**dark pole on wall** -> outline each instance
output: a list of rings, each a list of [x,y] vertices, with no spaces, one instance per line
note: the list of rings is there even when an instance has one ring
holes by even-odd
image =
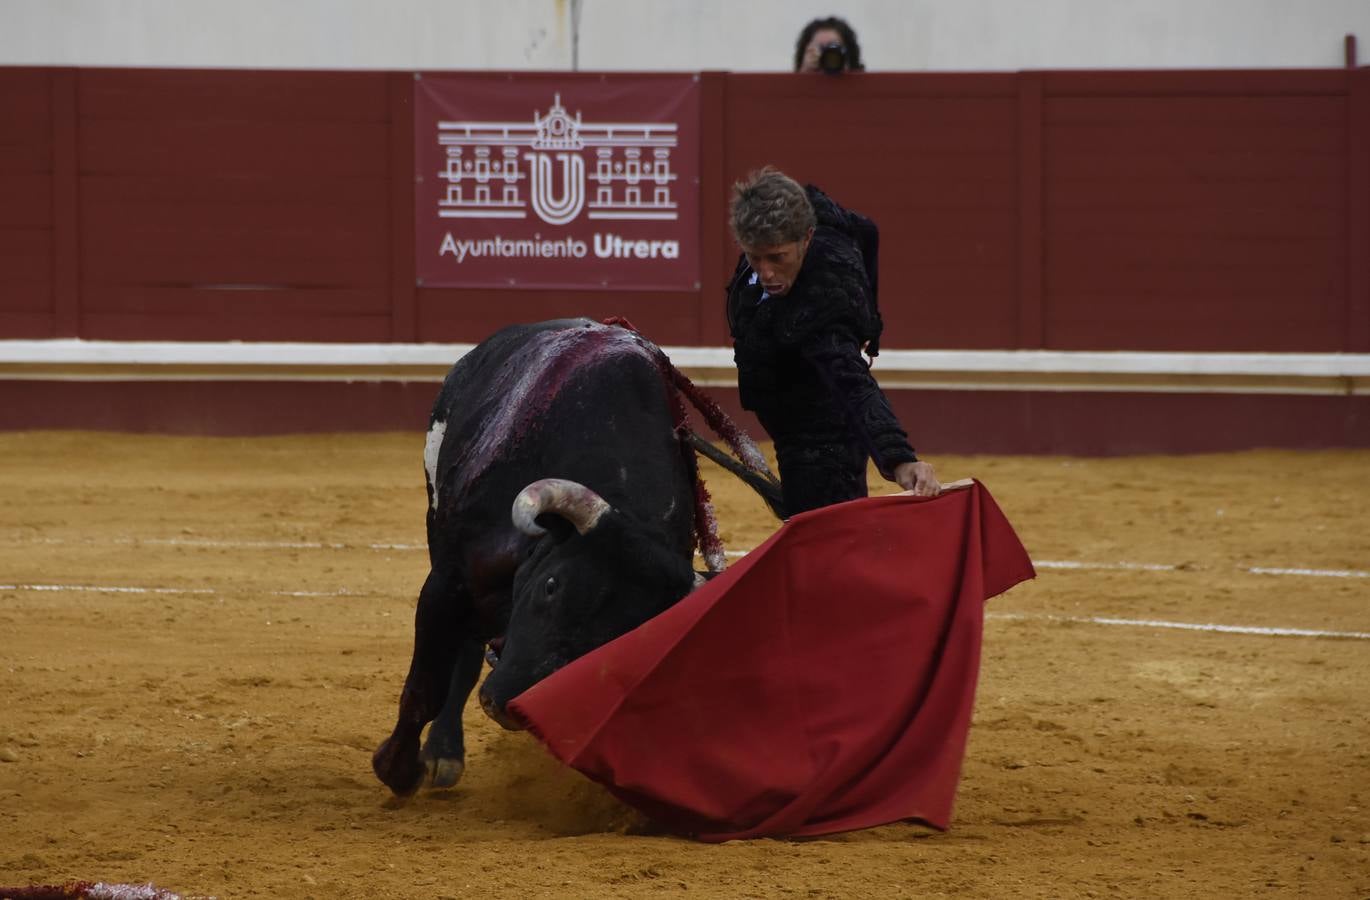
[[[571,0],[569,12],[570,19],[571,49],[571,71],[579,71],[579,43],[580,25],[583,0]]]
[[[1357,57],[1357,43],[1355,34],[1346,34],[1344,40],[1345,68],[1356,68],[1358,64]]]

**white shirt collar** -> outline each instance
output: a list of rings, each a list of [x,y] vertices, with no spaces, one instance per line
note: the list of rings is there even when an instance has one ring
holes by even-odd
[[[759,283],[759,275],[754,271],[752,271],[751,276],[748,282],[748,285],[755,285]],[[770,296],[763,287],[762,292],[757,302],[758,304],[767,300]]]

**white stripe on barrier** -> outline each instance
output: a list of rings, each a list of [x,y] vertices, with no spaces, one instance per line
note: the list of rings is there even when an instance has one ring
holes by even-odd
[[[1370,353],[1301,353],[1013,350],[886,350],[880,355],[875,372],[887,389],[1018,391],[1360,395],[1370,394]],[[440,382],[452,364],[473,348],[469,343],[383,343],[88,341],[76,339],[0,340],[0,380],[173,381]],[[732,349],[724,346],[664,346],[663,351],[700,386],[736,387]]]
[[[1370,353],[998,350],[911,350],[886,348],[877,359],[877,371],[960,372],[1047,374],[1090,374],[1286,376],[1346,378],[1370,376]],[[110,341],[65,339],[0,339],[0,364],[215,365],[271,367],[288,366],[436,366],[445,370],[476,346],[469,343],[383,343]],[[731,346],[662,346],[676,366],[731,369],[734,363]]]

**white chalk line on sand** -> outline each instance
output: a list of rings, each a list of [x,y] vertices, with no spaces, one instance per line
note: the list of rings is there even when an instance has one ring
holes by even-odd
[[[335,550],[364,549],[378,551],[426,551],[426,545],[400,542],[372,542],[363,544],[311,541],[244,541],[186,538],[116,538],[108,541],[88,540],[75,542],[60,538],[40,538],[31,540],[17,539],[13,543],[36,543],[54,545],[111,543],[121,545],[167,546],[218,549],[283,549]],[[1123,561],[1103,562],[1060,560],[1034,560],[1034,566],[1040,569],[1180,572],[1213,570],[1213,567],[1191,564],[1140,563]],[[1234,567],[1235,571],[1247,574],[1313,577],[1356,578],[1370,578],[1370,570],[1327,569],[1304,567]],[[724,553],[729,558],[741,558],[751,550],[729,550]]]
[[[1328,630],[1179,622],[1160,620],[1119,618],[1095,616],[1066,616],[1044,613],[986,612],[986,619],[1013,621],[1039,621],[1096,625],[1170,629],[1232,634],[1370,640],[1370,632],[1338,631]],[[226,593],[249,593],[246,589],[223,593],[215,588],[185,588],[44,584],[0,584],[0,591],[77,592],[162,595],[167,594],[220,595]],[[369,596],[366,592],[343,591],[267,591],[266,595],[302,598],[323,598]]]
[[[1121,562],[1112,563],[1044,560],[1034,560],[1033,565],[1038,568],[1068,570],[1114,570],[1137,571],[1202,571],[1211,568],[1192,564],[1186,565]],[[1269,575],[1288,575],[1314,577],[1359,578],[1370,578],[1370,571],[1358,570],[1319,569],[1303,567],[1235,567],[1236,571],[1248,574]]]
[[[1251,635],[1370,639],[1370,633],[1308,629],[1179,622],[1154,620],[988,612],[986,618],[1006,620],[1036,620],[1112,626],[1143,627]],[[427,550],[424,545],[401,543],[379,543],[355,544],[302,541],[233,541],[189,538],[151,539],[120,538],[109,542],[125,545],[177,546],[228,549],[364,549],[384,551]],[[211,588],[190,588],[41,584],[0,584],[0,590],[21,591],[218,595],[221,591]],[[1095,562],[1060,560],[1034,560],[1034,566],[1040,569],[1175,572],[1203,570],[1202,566],[1128,562]],[[1299,567],[1236,567],[1236,571],[1247,574],[1347,578],[1370,578],[1370,571],[1326,569]],[[345,590],[335,591],[268,591],[269,596],[320,598],[365,595]],[[745,556],[750,550],[732,550],[725,553],[730,559]],[[42,544],[66,544],[64,539],[39,539]]]
[[[1033,566],[1039,569],[1139,571],[1174,572],[1218,571],[1213,567],[1190,564],[1175,564],[1124,562],[1099,562],[1056,560],[1033,560]],[[1348,578],[1370,578],[1370,571],[1358,570],[1320,569],[1304,567],[1238,567],[1233,570],[1245,574]],[[745,556],[748,551],[726,551],[727,557],[734,558]]]
[[[61,592],[114,593],[160,595],[218,595],[225,593],[213,588],[184,588],[95,585],[43,584],[0,584],[0,591]],[[268,596],[301,597],[329,597],[368,596],[367,592],[340,591],[265,591]],[[235,591],[231,593],[243,593],[247,591]]]
[[[1157,628],[1247,635],[1319,637],[1370,640],[1370,632],[1346,632],[1329,630],[1229,625],[1213,623],[1192,623],[1161,620],[1135,619],[1093,616],[1064,616],[1052,614],[1032,614],[987,612],[985,618],[1012,621],[1045,621],[1114,626]]]
[[[377,543],[353,544],[338,542],[298,541],[269,541],[225,540],[182,538],[117,538],[105,540],[91,539],[72,541],[60,538],[40,538],[29,541],[18,540],[14,543],[34,543],[50,545],[78,544],[87,546],[108,543],[124,546],[163,546],[220,549],[245,549],[290,550],[294,549],[331,550],[364,549],[382,551],[408,551],[427,550],[426,545],[405,543]]]

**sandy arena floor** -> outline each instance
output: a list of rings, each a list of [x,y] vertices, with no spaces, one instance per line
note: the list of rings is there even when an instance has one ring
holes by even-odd
[[[991,489],[1039,565],[1039,578],[991,602],[977,710],[952,831],[901,824],[819,840],[737,842],[713,847],[645,832],[638,818],[578,775],[557,768],[527,736],[504,733],[474,710],[468,776],[454,791],[395,807],[368,767],[371,750],[388,733],[410,654],[412,605],[424,575],[422,435],[214,439],[51,433],[0,434],[0,886],[79,879],[136,882],[214,897],[977,897],[1370,897],[1370,452],[1280,453],[1114,459],[947,457],[934,460],[944,480],[975,475]],[[775,527],[757,500],[716,470],[707,470],[729,548],[753,547]],[[1339,637],[1184,630],[1117,619],[1336,632]],[[1329,570],[1343,574],[1255,574],[1251,566]]]

